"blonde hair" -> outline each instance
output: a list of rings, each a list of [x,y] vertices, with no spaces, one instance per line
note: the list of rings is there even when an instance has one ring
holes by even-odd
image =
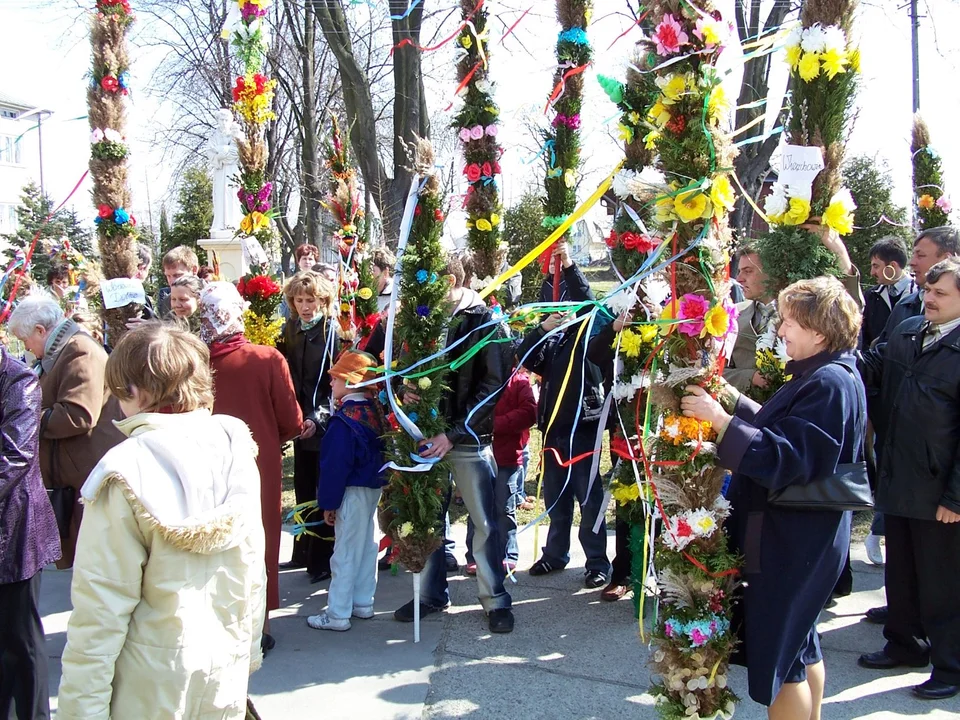
[[[333,284],[319,273],[312,271],[301,271],[288,280],[284,287],[283,291],[287,304],[294,315],[296,314],[294,300],[297,295],[307,295],[317,298],[320,308],[320,313],[329,318],[337,317],[337,292]]]
[[[171,268],[181,264],[188,269],[195,273],[199,267],[199,260],[197,255],[191,248],[184,246],[178,246],[173,248],[164,255],[162,262],[162,266]]]
[[[855,302],[837,278],[823,276],[796,282],[779,292],[777,308],[781,316],[791,318],[802,327],[824,336],[828,353],[855,349],[857,344],[862,320],[861,314]]]
[[[170,288],[182,287],[187,290],[199,300],[201,294],[205,283],[196,275],[185,275],[171,282]]]
[[[212,375],[209,364],[209,352],[205,344],[190,333],[175,327],[157,322],[148,322],[128,331],[113,350],[106,364],[105,379],[109,390],[120,400],[132,400],[131,387],[137,387],[151,404],[143,410],[149,412],[168,407],[175,413],[189,412],[201,408],[212,409],[214,399]]]

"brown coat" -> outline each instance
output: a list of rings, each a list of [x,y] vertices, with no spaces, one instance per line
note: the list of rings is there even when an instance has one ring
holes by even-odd
[[[123,417],[119,405],[106,388],[104,378],[107,354],[97,342],[84,333],[77,333],[68,340],[51,369],[39,378],[42,395],[42,413],[40,443],[40,465],[45,487],[70,486],[79,490],[89,474],[106,452],[125,438],[112,421]],[[71,526],[70,538],[63,538],[63,558],[57,564],[62,569],[72,566],[81,513],[78,501]]]
[[[257,461],[261,482],[261,510],[266,543],[267,595],[267,611],[279,608],[278,568],[281,532],[282,444],[300,433],[303,420],[288,366],[283,356],[274,348],[244,343],[221,354],[215,345],[212,349],[211,365],[214,372],[215,401],[213,413],[232,416],[246,422],[259,449]]]

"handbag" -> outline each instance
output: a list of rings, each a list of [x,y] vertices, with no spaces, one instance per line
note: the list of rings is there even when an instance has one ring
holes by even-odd
[[[768,492],[767,501],[769,505],[785,509],[819,511],[857,511],[873,509],[873,496],[868,476],[867,463],[862,459],[849,464],[838,464],[834,473],[827,477],[805,484],[792,484],[778,490]],[[854,456],[862,456],[862,439],[854,445]],[[842,363],[836,363],[845,369],[853,375],[852,369]],[[865,416],[865,408],[861,407],[861,411]]]
[[[60,538],[64,539],[70,537],[70,527],[76,499],[76,491],[75,487],[55,484],[53,488],[47,488],[47,494],[55,516],[59,532]],[[51,483],[57,483],[59,474],[57,466],[58,448],[59,442],[54,440],[51,444]]]

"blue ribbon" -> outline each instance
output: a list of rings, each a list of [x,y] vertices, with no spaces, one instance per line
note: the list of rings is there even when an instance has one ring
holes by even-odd
[[[395,21],[399,21],[404,19],[408,17],[411,13],[419,4],[421,0],[413,0],[409,5],[405,12],[400,15],[390,15],[391,20]]]

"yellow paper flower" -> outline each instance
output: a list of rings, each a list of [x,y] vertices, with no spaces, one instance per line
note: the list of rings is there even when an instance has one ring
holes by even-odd
[[[489,220],[481,218],[476,221],[476,228],[481,231],[488,232],[492,230],[492,226]]]
[[[634,132],[633,128],[620,122],[618,129],[619,138],[628,144],[633,142]]]
[[[827,75],[828,79],[833,80],[837,74],[846,72],[846,67],[848,60],[846,53],[840,52],[831,48],[821,55],[821,60],[823,72]]]
[[[724,88],[723,85],[717,85],[711,93],[708,102],[707,109],[708,117],[716,120],[724,117],[731,111],[731,104]]]
[[[935,200],[931,195],[927,194],[923,194],[918,198],[917,203],[919,208],[928,210],[933,208],[935,204]]]
[[[400,538],[405,538],[413,534],[413,527],[412,523],[408,521],[402,524],[399,530],[398,534]]]
[[[651,108],[648,113],[648,117],[649,121],[662,128],[670,121],[672,116],[663,103],[658,100]]]
[[[644,343],[651,344],[656,340],[659,330],[658,326],[654,324],[644,324],[639,326],[637,331]]]
[[[635,358],[639,357],[642,345],[642,340],[640,336],[628,329],[624,329],[621,333],[620,347],[622,352],[629,358]]]
[[[372,298],[373,292],[371,288],[365,287],[358,290],[358,296],[364,300],[368,300]]]
[[[712,515],[704,513],[695,521],[693,526],[699,535],[704,536],[710,536],[716,527],[716,522]]]
[[[342,313],[348,313],[350,310],[350,304],[346,302],[340,304],[340,309]]]
[[[665,99],[664,104],[672,104],[679,100],[683,96],[687,89],[685,80],[683,74],[671,74],[663,84],[661,89]]]
[[[811,208],[809,201],[798,197],[791,197],[788,210],[783,215],[783,223],[787,225],[799,225],[805,222],[809,217]]]
[[[660,139],[661,135],[660,131],[652,130],[643,138],[645,149],[650,150],[654,150],[656,147],[656,142]]]
[[[731,183],[727,175],[718,175],[713,179],[710,190],[710,198],[713,205],[715,214],[721,214],[721,209],[732,211],[736,202],[736,197]]]
[[[465,35],[460,38],[460,42],[463,47],[469,50],[473,46],[473,41],[470,35]]]
[[[625,505],[638,500],[640,496],[640,491],[639,486],[635,483],[623,484],[619,482],[611,483],[611,494],[616,502],[620,505]]]
[[[674,199],[669,196],[665,196],[656,200],[655,211],[655,218],[658,224],[664,224],[676,219],[676,214],[674,211]]]
[[[663,328],[663,332],[668,335],[674,331],[676,325],[673,321],[677,319],[679,307],[679,300],[672,300],[663,307],[660,314],[659,319]]]
[[[846,205],[839,201],[833,201],[824,212],[822,218],[823,224],[835,230],[841,235],[845,235],[853,232],[854,215]]]
[[[500,225],[501,219],[499,215],[495,213],[492,213],[490,219],[491,225],[495,227]]]
[[[792,70],[798,70],[802,52],[800,45],[794,45],[786,47],[786,60]]]
[[[571,169],[566,169],[564,173],[564,183],[567,188],[573,188],[576,183],[576,174],[575,170]]]
[[[714,337],[722,337],[727,334],[730,320],[728,310],[721,304],[717,304],[709,310],[704,317],[704,327],[707,333]]]
[[[423,377],[419,379],[418,384],[419,388],[424,390],[428,389],[432,386],[432,382],[429,377]]]
[[[798,65],[798,71],[802,79],[807,82],[810,82],[820,75],[820,55],[816,53],[804,53]]]
[[[262,213],[256,211],[246,215],[241,221],[240,226],[241,231],[248,236],[253,235],[256,231],[269,227],[269,217]]]
[[[707,210],[708,199],[700,190],[695,189],[678,194],[674,199],[674,210],[677,216],[682,222],[687,223],[692,222],[703,217]]]

